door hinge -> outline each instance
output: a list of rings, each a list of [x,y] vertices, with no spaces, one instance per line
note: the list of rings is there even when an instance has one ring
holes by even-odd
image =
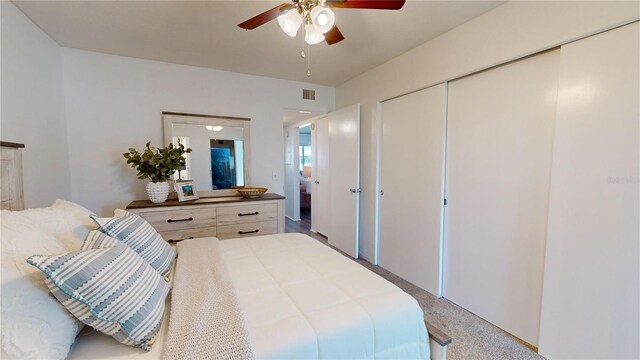
[[[448,203],[446,197],[443,202],[443,203],[446,207],[447,203]]]

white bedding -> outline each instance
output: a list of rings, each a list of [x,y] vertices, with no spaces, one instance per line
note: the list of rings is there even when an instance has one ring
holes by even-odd
[[[249,332],[251,343],[257,358],[413,358],[429,359],[428,337],[421,310],[416,300],[389,282],[326,246],[302,234],[278,234],[267,236],[225,240],[220,243],[229,273],[233,280]],[[126,358],[157,359],[161,357],[168,316],[165,316],[165,323],[151,352],[147,353],[138,349],[124,346],[104,335],[94,334],[80,338],[70,355],[72,359]]]

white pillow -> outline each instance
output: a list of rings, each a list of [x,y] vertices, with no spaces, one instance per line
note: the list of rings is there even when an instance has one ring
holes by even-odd
[[[14,213],[21,217],[36,224],[43,231],[55,237],[63,243],[65,247],[65,252],[78,250],[81,246],[88,233],[92,230],[97,229],[97,226],[89,216],[94,213],[77,204],[65,200],[57,199],[52,206],[44,208],[34,208]]]
[[[0,214],[1,223],[0,238],[0,271],[1,331],[2,359],[40,359],[65,358],[69,350],[81,328],[82,324],[51,296],[40,271],[27,263],[25,259],[34,254],[51,255],[66,252],[65,246],[54,237],[43,232],[32,222],[26,219],[17,212],[3,210]]]

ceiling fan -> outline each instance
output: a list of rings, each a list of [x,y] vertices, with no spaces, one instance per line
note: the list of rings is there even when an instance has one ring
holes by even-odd
[[[403,6],[406,0],[292,0],[291,3],[284,3],[258,15],[238,25],[241,29],[252,30],[277,18],[280,26],[287,35],[295,37],[304,22],[304,34],[305,42],[310,45],[318,44],[323,41],[330,45],[340,42],[345,38],[335,24],[335,16],[331,8],[373,9],[380,10],[400,10]]]

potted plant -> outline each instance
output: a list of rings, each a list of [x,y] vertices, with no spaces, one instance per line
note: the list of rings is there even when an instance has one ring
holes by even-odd
[[[163,203],[168,197],[170,187],[168,182],[175,171],[182,167],[185,161],[184,154],[193,151],[189,148],[185,149],[183,145],[179,143],[176,147],[172,144],[162,148],[158,148],[152,147],[148,141],[145,147],[141,152],[133,148],[129,148],[128,152],[123,154],[124,157],[131,166],[137,170],[137,179],[150,179],[150,182],[146,185],[146,190],[150,200],[154,203]]]

